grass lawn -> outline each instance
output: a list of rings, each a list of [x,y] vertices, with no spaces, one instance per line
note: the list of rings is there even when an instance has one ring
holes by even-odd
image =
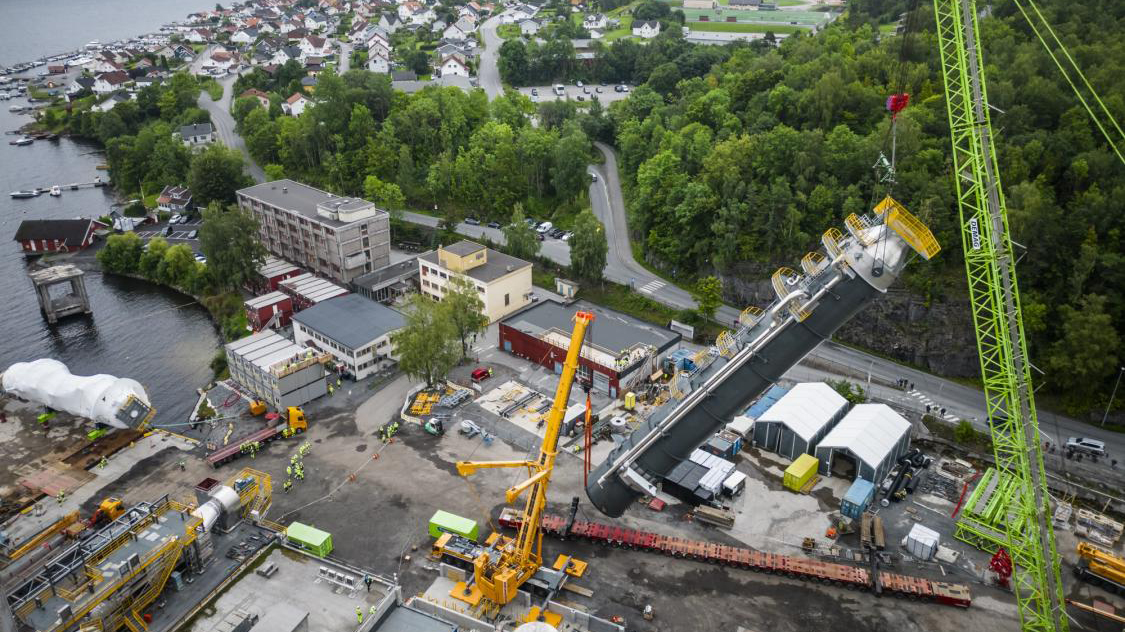
[[[723,22],[690,22],[686,24],[692,31],[723,32],[750,33],[761,33],[772,32],[776,34],[791,34],[806,30],[796,26],[788,25],[767,25]]]
[[[777,6],[785,7],[788,6],[799,6],[805,4],[802,0],[775,0]],[[719,0],[724,4],[727,2]]]
[[[520,28],[517,24],[502,24],[497,29],[497,34],[504,39],[510,39],[520,37],[521,33]]]
[[[222,86],[213,78],[209,78],[201,83],[202,88],[208,92],[212,100],[218,101],[222,98],[223,90]]]

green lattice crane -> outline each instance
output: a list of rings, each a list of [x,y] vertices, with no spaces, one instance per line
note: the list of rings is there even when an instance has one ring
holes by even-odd
[[[991,129],[975,0],[933,0],[952,141],[954,175],[971,303],[997,468],[1013,476],[1016,486],[1005,535],[1007,548],[1016,568],[1013,584],[1023,631],[1068,631],[1059,559],[1055,546],[1045,474],[1015,271],[1015,261]]]

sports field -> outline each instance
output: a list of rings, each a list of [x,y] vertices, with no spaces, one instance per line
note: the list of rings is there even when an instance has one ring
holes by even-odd
[[[761,33],[772,32],[776,34],[791,34],[801,31],[805,31],[809,29],[798,26],[720,22],[689,22],[689,28],[693,31],[722,32],[753,33]]]

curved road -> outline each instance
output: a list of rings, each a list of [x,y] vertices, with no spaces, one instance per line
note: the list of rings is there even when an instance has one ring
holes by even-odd
[[[485,48],[481,55],[478,74],[478,80],[480,87],[484,89],[490,100],[502,95],[504,90],[499,75],[497,63],[499,49],[504,40],[498,35],[497,30],[500,23],[500,15],[494,15],[485,21],[481,26],[481,31],[483,36]]]
[[[250,155],[241,136],[235,132],[235,122],[230,112],[233,85],[237,77],[236,75],[229,75],[218,81],[223,88],[222,98],[218,101],[213,101],[207,92],[203,90],[198,99],[198,105],[209,113],[219,140],[228,147],[235,148],[241,152],[246,162],[246,172],[257,182],[265,182],[265,175],[263,169],[256,163]]]

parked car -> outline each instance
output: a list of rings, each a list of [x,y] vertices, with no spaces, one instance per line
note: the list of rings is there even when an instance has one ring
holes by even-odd
[[[173,230],[173,229],[172,225],[167,225],[162,233],[166,236],[170,236],[172,234]]]
[[[1099,456],[1106,456],[1105,445],[1103,441],[1088,438],[1076,437],[1071,437],[1067,440],[1066,447],[1068,451],[1076,451]]]
[[[483,367],[478,367],[471,372],[471,377],[474,382],[478,382],[482,381],[491,377],[492,373],[491,369]]]
[[[591,92],[589,87],[583,87],[583,93],[586,94],[590,94]]]
[[[623,93],[623,86],[619,85],[616,85],[614,88],[615,92],[621,93],[622,91]]]
[[[566,232],[560,228],[555,228],[548,232],[550,237],[556,238],[560,238]]]
[[[181,218],[180,214],[175,214],[170,218],[169,223],[170,225],[177,224],[178,224]]]
[[[494,221],[487,223],[487,227],[495,229],[497,229],[501,228],[501,224],[498,222]]]
[[[542,232],[538,232],[537,235],[537,237],[539,241],[543,241],[545,240],[545,236]]]
[[[580,81],[576,81],[576,87],[580,88],[584,87],[584,86],[583,82],[579,80]]]
[[[573,233],[572,231],[567,231],[560,239],[563,241],[567,241],[572,237]]]
[[[536,230],[541,234],[545,234],[553,228],[553,224],[549,221],[545,221],[538,225]]]
[[[464,221],[464,223],[471,225],[479,225],[481,224],[480,220],[474,217],[467,217]]]
[[[197,238],[198,232],[197,230],[191,230],[188,234],[187,238],[190,240],[193,240]]]
[[[590,173],[592,183],[593,182],[597,182],[598,180],[598,175],[595,173]]]
[[[601,87],[600,86],[595,88],[595,92],[599,94],[600,94],[603,92]]]
[[[535,228],[538,226],[539,222],[533,218],[526,218],[524,223],[527,223],[529,227]]]
[[[576,98],[577,101],[585,101],[585,97],[582,95],[577,95]]]
[[[537,88],[532,88],[531,91],[531,95],[534,96],[538,96],[538,92]]]

